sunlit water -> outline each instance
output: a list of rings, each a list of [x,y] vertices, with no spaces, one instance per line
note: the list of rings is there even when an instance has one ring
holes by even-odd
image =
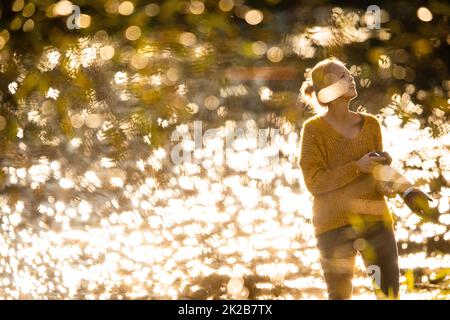
[[[2,218],[0,242],[1,298],[60,299],[116,299],[127,298],[156,299],[221,298],[251,298],[253,293],[260,299],[313,299],[326,297],[311,222],[311,200],[302,183],[301,173],[295,162],[299,147],[298,129],[286,122],[282,127],[278,142],[281,155],[279,161],[270,157],[272,145],[257,150],[252,135],[237,140],[226,165],[221,141],[217,137],[206,141],[203,149],[195,153],[192,162],[170,167],[174,175],[164,188],[151,175],[140,185],[128,185],[123,171],[104,159],[92,165],[82,176],[66,177],[60,163],[43,159],[27,170],[10,168],[9,177],[11,183],[44,183],[52,178],[59,182],[55,193],[40,203],[34,220],[21,219],[26,209],[22,200],[10,206],[5,195],[1,197]],[[402,291],[404,298],[432,299],[445,298],[449,282],[450,256],[448,252],[427,254],[420,252],[401,255]],[[388,125],[385,132],[386,150],[392,150],[392,157],[400,159],[422,142],[424,155],[434,159],[439,158],[448,176],[448,157],[441,145],[448,145],[448,134],[437,140],[417,128],[399,130],[395,121],[388,116],[385,121]],[[418,224],[418,219],[395,197],[388,204],[398,217],[396,235],[405,250],[409,243],[423,244],[427,238],[440,237],[449,242],[450,237],[448,213],[441,216],[441,224]],[[96,192],[104,185],[112,186],[120,195],[131,200],[130,208],[123,208],[117,199],[99,196],[90,202],[84,199],[82,191]],[[153,151],[151,156],[136,163],[137,168],[153,167],[161,170],[170,160],[170,147]],[[356,299],[374,298],[361,261],[359,259],[354,292]],[[436,202],[444,214],[448,210],[449,189],[443,188]],[[411,180],[434,174],[431,163],[429,169],[405,171]],[[80,199],[65,199],[65,190],[79,191]],[[410,271],[419,268],[425,270],[417,280]],[[191,150],[190,143],[184,143],[185,151]],[[51,228],[46,223],[47,219],[54,221]],[[231,174],[224,174],[227,167],[231,167]],[[435,285],[432,280],[445,277]],[[250,121],[243,126],[253,128]],[[178,130],[186,130],[186,126],[180,126]],[[403,142],[398,145],[399,134]]]

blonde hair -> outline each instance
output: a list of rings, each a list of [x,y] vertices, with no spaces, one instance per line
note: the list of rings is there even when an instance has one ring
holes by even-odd
[[[329,84],[325,84],[326,75],[330,72],[330,68],[333,64],[337,64],[341,65],[345,67],[345,63],[338,59],[334,57],[330,57],[319,62],[311,69],[307,70],[306,79],[302,84],[300,90],[299,100],[303,102],[307,107],[311,107],[313,114],[322,114],[327,111],[327,106],[320,103],[317,98],[318,92]]]

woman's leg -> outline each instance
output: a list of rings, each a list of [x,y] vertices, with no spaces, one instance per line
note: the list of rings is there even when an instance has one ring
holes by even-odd
[[[374,286],[378,298],[382,298],[397,299],[399,292],[399,270],[397,245],[394,233],[391,226],[386,226],[383,222],[379,222],[372,227],[368,229],[364,236],[365,244],[361,249],[361,253],[366,267],[375,283]],[[382,294],[380,295],[380,289]]]
[[[354,272],[356,252],[353,246],[354,236],[354,232],[351,226],[347,226],[321,234],[317,238],[317,245],[321,255],[320,259],[325,281],[327,286],[328,296],[329,300],[336,300],[351,299],[352,293],[352,283]]]

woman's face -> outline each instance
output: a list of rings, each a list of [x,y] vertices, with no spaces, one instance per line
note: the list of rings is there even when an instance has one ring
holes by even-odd
[[[333,85],[334,91],[338,91],[340,92],[335,92],[335,96],[343,98],[352,99],[356,97],[357,95],[354,79],[346,67],[336,63],[333,63],[329,68],[329,72],[324,76],[324,82],[325,86],[329,86]]]

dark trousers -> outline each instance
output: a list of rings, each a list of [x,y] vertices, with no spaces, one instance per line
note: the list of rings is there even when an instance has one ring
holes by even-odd
[[[393,230],[391,226],[387,226],[382,222],[374,222],[369,225],[361,229],[357,230],[351,225],[346,226],[320,234],[317,238],[317,244],[321,255],[320,259],[328,293],[329,299],[350,299],[352,295],[352,281],[354,274],[355,264],[355,260],[357,252],[361,253],[367,272],[372,279],[377,298],[388,298],[393,299],[398,298],[399,284],[399,276],[398,255],[397,246]]]

